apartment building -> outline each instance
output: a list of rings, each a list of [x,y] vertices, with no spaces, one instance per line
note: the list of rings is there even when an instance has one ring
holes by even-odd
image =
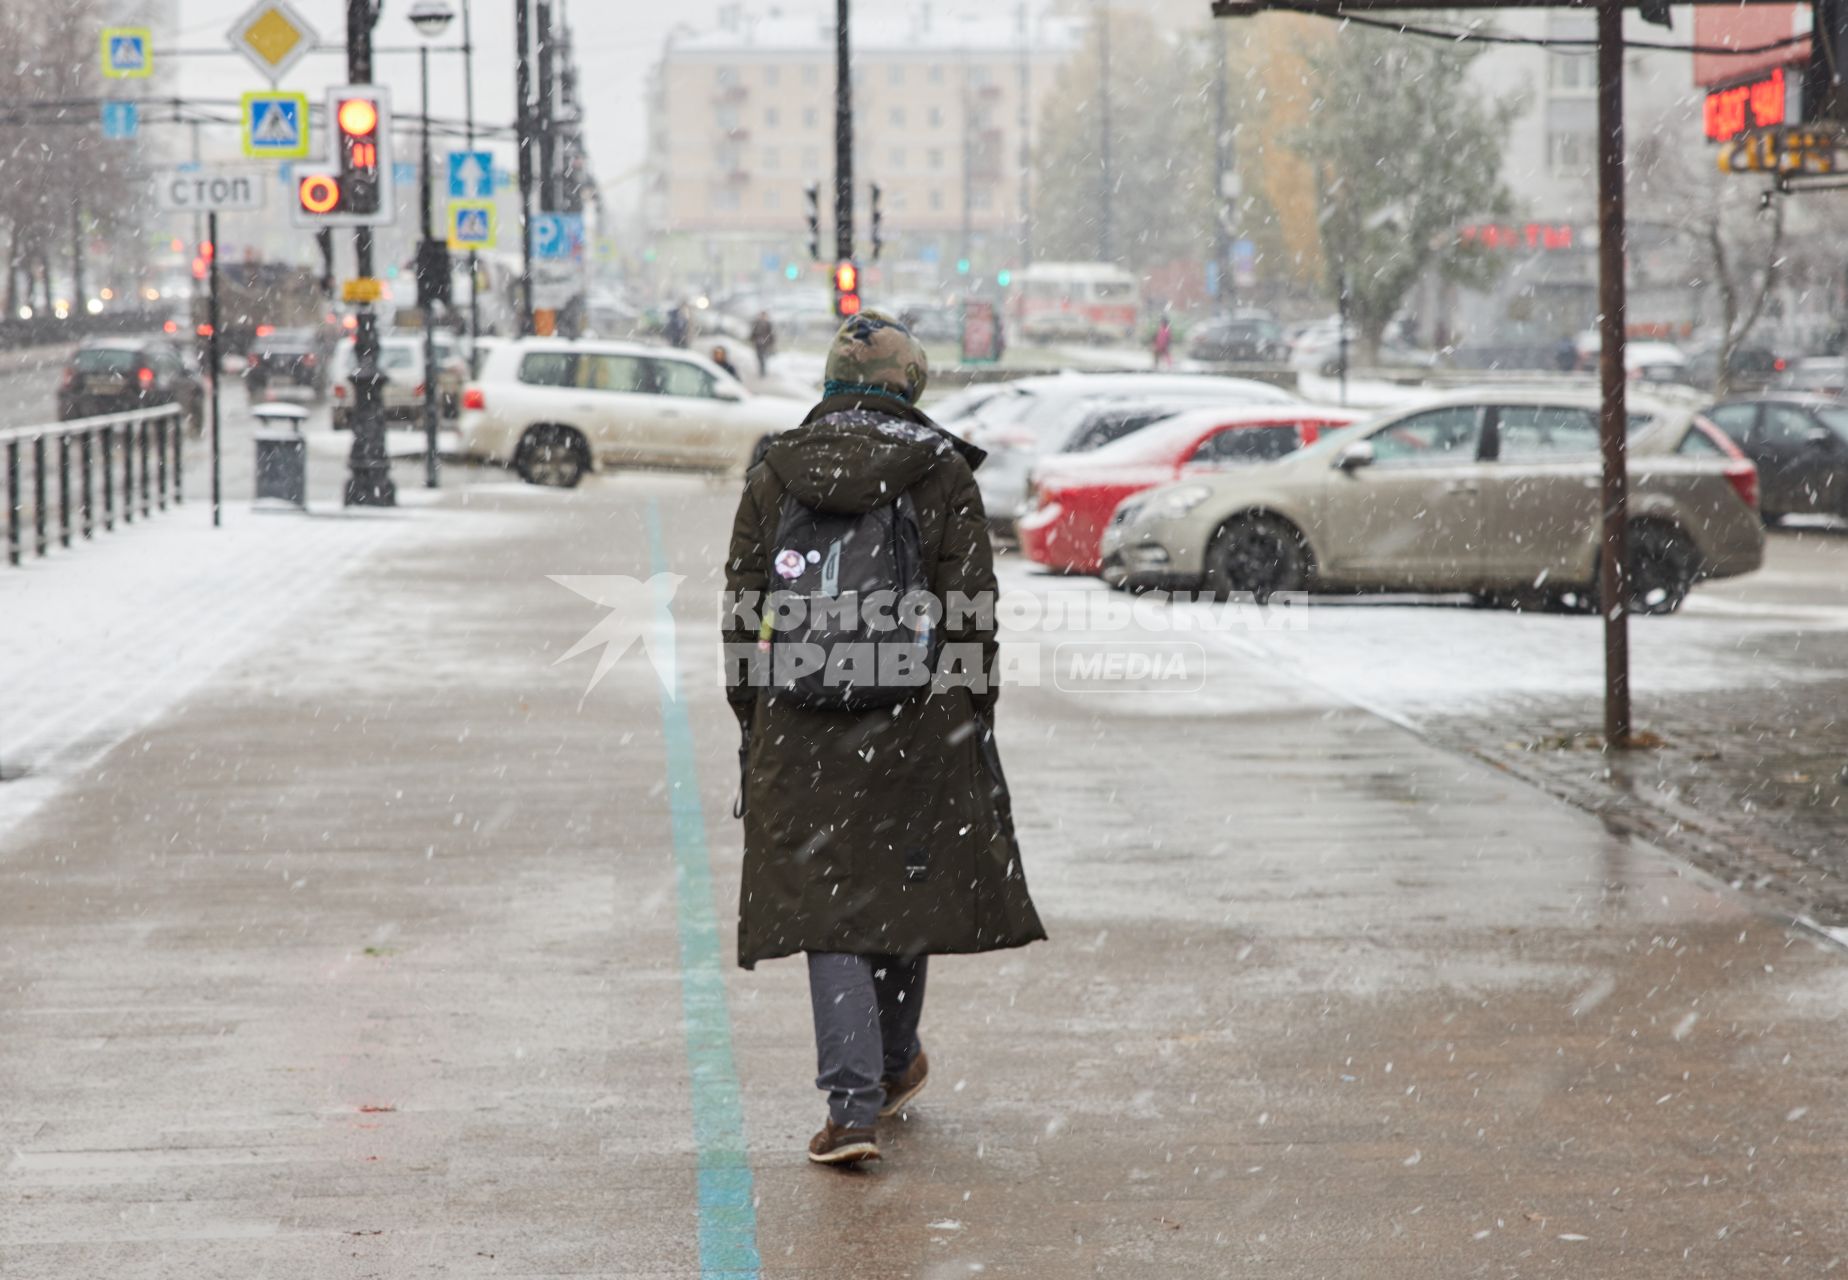
[[[1039,102],[1082,36],[1076,20],[1033,16],[1025,5],[1010,5],[978,18],[937,18],[928,4],[856,12],[852,35],[855,187],[860,257],[869,258],[870,186],[880,186],[886,255],[952,263],[965,256],[998,261],[1014,250],[1033,200],[1026,163]],[[723,267],[723,274],[807,256],[807,186],[820,185],[823,255],[832,254],[835,139],[835,32],[831,16],[751,15],[732,5],[714,30],[671,37],[651,77],[644,222],[657,252]]]

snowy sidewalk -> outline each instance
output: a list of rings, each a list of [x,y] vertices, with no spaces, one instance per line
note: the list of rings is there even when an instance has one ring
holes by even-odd
[[[342,1280],[363,1277],[1047,1277],[1405,1280],[1460,1276],[1730,1277],[1826,1274],[1847,1251],[1839,1031],[1848,967],[1840,951],[1755,912],[1751,901],[1480,762],[1444,752],[1256,650],[1210,646],[1201,688],[1185,697],[1103,697],[1046,686],[1007,690],[999,717],[1030,881],[1052,941],[1019,952],[934,962],[924,1024],[934,1080],[861,1177],[814,1169],[802,1149],[821,1116],[801,963],[730,968],[738,863],[735,727],[714,685],[714,585],[736,483],[639,475],[594,479],[568,495],[493,481],[445,490],[436,508],[273,537],[253,523],[229,554],[176,528],[172,569],[96,568],[85,611],[40,640],[2,614],[39,661],[91,672],[144,638],[160,681],[191,683],[138,713],[117,746],[64,729],[63,784],[0,836],[0,1273],[8,1280]],[[665,700],[645,656],[630,652],[587,697],[594,657],[556,662],[604,614],[549,574],[686,575],[672,608],[679,697]],[[228,604],[198,583],[218,573],[248,597]],[[165,615],[197,617],[192,633],[153,631]],[[229,630],[240,652],[196,647]]]

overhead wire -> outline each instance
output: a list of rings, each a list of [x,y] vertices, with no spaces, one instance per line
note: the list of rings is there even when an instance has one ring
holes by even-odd
[[[1296,8],[1285,3],[1273,7],[1272,11],[1298,12],[1331,20],[1456,43],[1469,42],[1577,50],[1595,49],[1599,42],[1594,38],[1524,36],[1484,29],[1447,29],[1379,18],[1346,10],[1327,11],[1308,8]],[[1659,41],[1625,39],[1622,48],[1688,53],[1712,56],[1755,56],[1810,42],[1812,34],[1807,33],[1751,46],[1682,44]]]

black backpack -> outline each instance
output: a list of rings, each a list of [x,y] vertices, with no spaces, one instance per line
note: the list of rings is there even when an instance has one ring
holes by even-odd
[[[859,514],[820,512],[786,493],[768,560],[770,596],[765,610],[769,632],[771,696],[818,710],[858,711],[895,704],[929,686],[941,640],[938,609],[931,595],[915,508],[907,492],[893,502]]]

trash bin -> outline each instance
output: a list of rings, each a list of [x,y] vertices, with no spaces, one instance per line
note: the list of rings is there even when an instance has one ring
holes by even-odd
[[[251,410],[260,423],[253,433],[255,445],[255,496],[260,506],[286,505],[299,510],[306,510],[306,441],[301,428],[309,412],[303,406],[285,403],[266,403]]]

